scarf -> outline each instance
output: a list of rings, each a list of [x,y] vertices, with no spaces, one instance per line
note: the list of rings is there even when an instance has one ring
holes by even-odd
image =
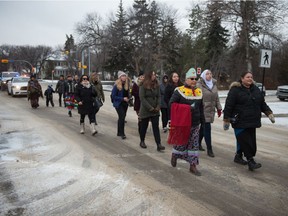
[[[201,77],[204,81],[208,88],[211,89],[213,88],[213,86],[212,77],[211,80],[207,81],[209,80],[206,80],[206,73],[210,70],[204,70],[201,75]]]
[[[91,84],[90,85],[89,81],[84,81],[84,80],[80,83],[84,86],[82,87],[89,88],[90,88]]]

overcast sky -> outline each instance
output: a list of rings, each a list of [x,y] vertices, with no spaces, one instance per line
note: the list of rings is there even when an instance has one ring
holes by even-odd
[[[116,13],[118,9],[120,0],[93,0],[88,1],[0,1],[0,18],[1,22],[0,41],[0,45],[6,44],[13,45],[45,45],[54,47],[58,45],[63,45],[66,40],[66,35],[72,34],[76,40],[77,38],[75,32],[75,24],[84,20],[85,15],[92,12],[96,12],[105,20],[112,13]],[[197,1],[195,0],[157,0],[155,2],[164,3],[178,10],[179,16],[179,20],[178,27],[184,29],[188,27],[187,13],[187,9],[192,7],[191,5]],[[123,0],[123,5],[125,9],[132,6],[134,0]]]

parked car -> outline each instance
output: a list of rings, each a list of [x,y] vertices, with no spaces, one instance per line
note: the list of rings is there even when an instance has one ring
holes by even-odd
[[[20,73],[18,72],[11,72],[3,71],[5,72],[1,72],[1,77],[0,75],[1,83],[1,90],[4,91],[7,89],[7,81],[12,79],[14,77],[20,76]]]
[[[29,77],[13,77],[12,79],[7,82],[7,90],[8,94],[12,96],[13,97],[17,95],[27,95],[27,87],[29,79]]]
[[[255,84],[260,90],[263,94],[265,98],[266,94],[266,90],[265,85],[264,87],[262,83],[255,82]],[[263,93],[262,91],[262,85],[263,87]]]
[[[288,85],[281,85],[283,86],[278,86],[277,88],[277,92],[276,93],[278,99],[279,97],[279,100],[284,101],[286,99],[288,99]]]

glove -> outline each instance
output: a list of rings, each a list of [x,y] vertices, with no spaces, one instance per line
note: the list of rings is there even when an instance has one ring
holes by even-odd
[[[269,120],[273,123],[275,123],[275,118],[273,114],[269,114],[268,116]]]
[[[221,108],[220,110],[217,110],[218,118],[221,117],[222,112]]]
[[[230,124],[231,123],[227,120],[224,120],[223,123],[223,129],[225,130],[229,130]]]

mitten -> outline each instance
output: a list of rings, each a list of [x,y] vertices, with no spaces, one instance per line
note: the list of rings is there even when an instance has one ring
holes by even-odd
[[[222,112],[221,108],[220,110],[217,110],[218,118],[221,117]]]
[[[273,114],[272,113],[268,115],[269,120],[273,123],[275,123],[275,118]]]
[[[225,130],[229,130],[230,124],[229,120],[224,120],[223,123],[223,129]]]

